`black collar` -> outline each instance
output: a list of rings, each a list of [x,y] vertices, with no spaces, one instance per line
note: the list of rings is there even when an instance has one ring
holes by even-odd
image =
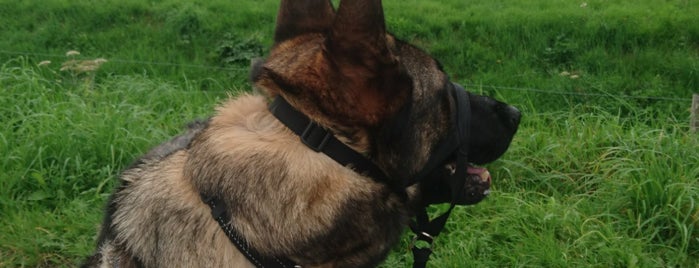
[[[360,153],[352,149],[340,141],[330,132],[293,107],[281,96],[277,96],[274,101],[270,104],[269,109],[274,116],[288,128],[300,137],[301,141],[310,148],[317,152],[324,153],[335,161],[344,166],[349,166],[356,172],[369,177],[378,182],[387,184],[391,184],[388,176],[376,165],[370,160]]]
[[[405,178],[402,182],[389,180],[388,176],[370,160],[335,138],[333,134],[290,105],[283,97],[277,96],[269,107],[270,112],[282,123],[300,137],[301,141],[310,148],[317,152],[325,154],[343,166],[349,166],[359,173],[370,177],[376,181],[387,185],[402,196],[406,188],[423,180],[434,170],[438,168],[456,151],[457,160],[457,173],[455,177],[461,178],[465,175],[468,150],[464,145],[468,141],[470,118],[471,114],[469,96],[465,89],[458,84],[452,83],[449,92],[454,102],[455,108],[452,113],[453,124],[448,136],[440,141],[423,169],[409,178]]]

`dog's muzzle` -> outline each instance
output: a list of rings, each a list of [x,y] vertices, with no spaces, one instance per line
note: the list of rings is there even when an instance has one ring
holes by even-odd
[[[449,132],[448,136],[438,143],[436,148],[430,156],[425,166],[407,181],[405,188],[419,182],[430,183],[425,180],[435,174],[447,174],[451,197],[451,202],[455,204],[471,204],[476,203],[489,194],[489,190],[491,179],[489,172],[484,168],[475,167],[468,164],[468,152],[469,128],[471,121],[471,112],[470,99],[469,95],[463,87],[453,82],[450,88],[450,94],[453,99],[455,106],[452,115],[454,122]]]

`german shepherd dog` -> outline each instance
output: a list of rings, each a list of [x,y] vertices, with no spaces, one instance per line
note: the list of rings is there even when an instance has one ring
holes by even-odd
[[[262,255],[284,257],[303,267],[374,267],[384,260],[420,207],[428,204],[453,201],[461,204],[475,204],[487,194],[491,179],[487,169],[473,166],[492,162],[506,151],[518,127],[521,112],[511,106],[488,97],[468,93],[449,79],[438,62],[423,51],[386,33],[381,0],[343,0],[335,11],[330,0],[282,0],[277,19],[273,46],[267,58],[252,68],[251,80],[260,93],[240,95],[224,102],[206,122],[194,122],[185,133],[153,149],[123,172],[118,187],[108,202],[96,253],[85,261],[84,267],[252,267],[260,265],[245,257],[248,248]],[[339,161],[313,145],[309,145],[269,108],[272,99],[281,99],[292,111],[279,114],[297,112],[329,134],[322,138],[321,146],[330,138],[361,157],[375,169],[362,170],[361,165]],[[466,167],[461,179],[463,186],[455,190],[447,181],[461,165]],[[458,144],[442,146],[456,127],[468,133]],[[228,216],[222,223],[212,215],[212,206],[205,197],[218,199],[218,211]],[[229,232],[234,232],[245,245],[244,251],[231,241]],[[450,192],[465,192],[466,199],[454,201],[450,197]],[[442,158],[432,160],[441,148],[450,148]],[[463,149],[468,151],[467,159],[456,157]]]

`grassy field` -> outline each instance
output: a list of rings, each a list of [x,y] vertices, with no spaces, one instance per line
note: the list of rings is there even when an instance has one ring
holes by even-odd
[[[699,135],[688,132],[691,94],[699,91],[699,2],[691,0],[563,1],[540,0],[456,1],[385,0],[389,31],[430,51],[445,67],[454,79],[475,92],[495,96],[519,107],[524,113],[522,126],[506,156],[489,166],[494,175],[493,194],[479,205],[457,209],[437,243],[431,267],[695,267],[699,266]],[[0,0],[0,119],[0,244],[0,267],[72,267],[92,250],[103,206],[121,170],[150,147],[178,133],[185,122],[210,115],[213,107],[229,96],[248,90],[247,67],[251,58],[262,56],[271,44],[277,0],[148,1],[126,0],[75,1],[63,0],[29,1]],[[407,267],[411,262],[407,235],[386,262],[385,267]]]

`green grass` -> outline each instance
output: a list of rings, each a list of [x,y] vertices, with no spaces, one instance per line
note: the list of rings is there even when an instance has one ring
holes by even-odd
[[[584,8],[580,2],[540,0],[510,1],[389,1],[385,3],[388,28],[398,36],[426,49],[442,62],[454,80],[469,85],[473,91],[497,97],[518,106],[525,113],[521,127],[507,155],[489,166],[495,177],[493,194],[479,205],[457,209],[437,243],[431,267],[666,267],[671,266],[696,267],[699,263],[699,181],[699,134],[688,133],[689,99],[699,86],[699,3],[690,0],[588,1]],[[0,248],[0,267],[71,267],[92,251],[102,208],[121,169],[151,147],[179,132],[185,122],[210,115],[214,106],[229,95],[249,89],[246,79],[249,58],[262,56],[271,43],[277,1],[112,1],[18,1],[0,0],[0,107]],[[407,250],[408,235],[386,261],[385,267],[406,267],[412,260]],[[99,57],[109,60],[94,71],[60,70],[62,63],[73,59],[80,65]],[[64,56],[68,50],[81,51],[79,56]],[[51,64],[37,66],[47,59]]]

